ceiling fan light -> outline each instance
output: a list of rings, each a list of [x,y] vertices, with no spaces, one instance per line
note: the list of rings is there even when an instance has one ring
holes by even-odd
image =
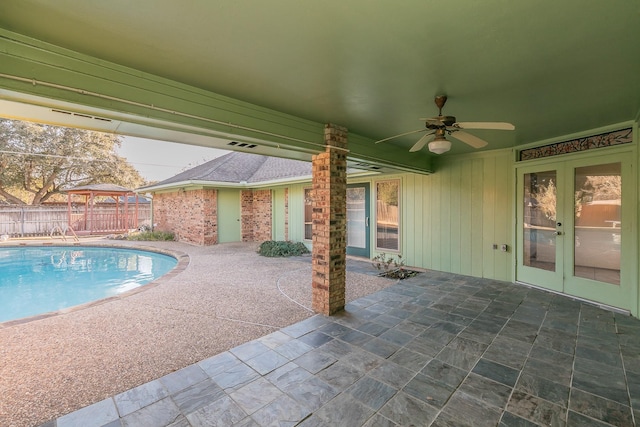
[[[429,151],[434,153],[437,154],[442,154],[450,150],[451,146],[451,142],[443,138],[444,139],[436,139],[432,141],[428,144]]]

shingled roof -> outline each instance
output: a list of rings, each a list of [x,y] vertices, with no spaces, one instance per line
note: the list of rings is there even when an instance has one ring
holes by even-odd
[[[272,157],[240,152],[232,152],[183,172],[172,177],[149,186],[148,188],[193,182],[208,182],[241,183],[259,183],[292,178],[311,177],[312,173],[311,163],[295,160]]]

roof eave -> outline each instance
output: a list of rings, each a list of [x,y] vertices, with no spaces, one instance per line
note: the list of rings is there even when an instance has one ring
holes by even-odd
[[[137,193],[154,192],[178,188],[197,187],[225,187],[234,188],[242,187],[242,184],[233,182],[210,181],[204,180],[185,180],[171,183],[141,187],[134,190]]]
[[[183,188],[195,187],[236,188],[260,188],[293,184],[299,184],[311,182],[313,175],[307,175],[303,176],[255,182],[230,182],[199,180],[188,180],[139,188],[135,190],[136,193],[155,192]],[[362,170],[348,173],[348,178],[360,177],[379,174],[381,172]]]

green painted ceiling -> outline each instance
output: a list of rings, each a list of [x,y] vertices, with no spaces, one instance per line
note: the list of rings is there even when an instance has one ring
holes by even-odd
[[[0,3],[0,27],[85,54],[320,123],[333,122],[347,127],[350,131],[377,140],[424,126],[417,118],[437,115],[433,97],[439,93],[450,96],[443,113],[456,116],[459,121],[506,121],[515,124],[517,131],[473,131],[490,142],[488,149],[509,147],[637,119],[640,109],[640,0],[547,0],[525,1],[501,0],[403,1],[381,0],[331,0],[317,1],[283,0],[187,1],[165,0],[5,0]],[[420,137],[409,136],[390,143],[405,151]],[[453,153],[473,150],[453,139]]]

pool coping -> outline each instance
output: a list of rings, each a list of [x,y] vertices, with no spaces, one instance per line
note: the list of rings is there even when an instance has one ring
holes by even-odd
[[[51,242],[37,243],[26,243],[22,242],[17,244],[3,244],[0,248],[44,247],[99,247],[108,247],[122,249],[131,249],[157,253],[173,257],[177,260],[177,264],[169,271],[160,277],[150,282],[114,296],[112,296],[65,308],[58,310],[17,319],[0,322],[0,328],[5,328],[66,314],[98,306],[106,303],[123,299],[155,287],[161,285],[184,271],[190,263],[190,257],[186,252],[136,244],[126,245],[107,242],[99,244],[94,243],[86,244],[76,242],[72,243],[55,243]]]

